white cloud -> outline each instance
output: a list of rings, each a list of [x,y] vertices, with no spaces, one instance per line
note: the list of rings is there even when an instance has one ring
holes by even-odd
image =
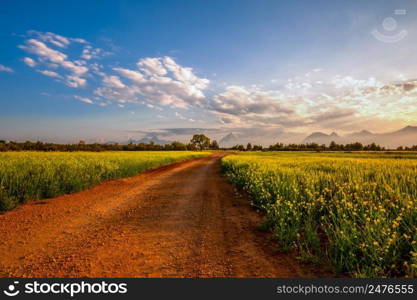
[[[94,48],[85,40],[78,38],[70,38],[49,32],[44,33],[36,31],[28,31],[29,34],[32,38],[27,39],[24,44],[18,47],[28,52],[37,56],[37,61],[29,57],[25,57],[23,60],[27,65],[33,67],[37,65],[42,66],[47,69],[38,71],[44,75],[57,78],[68,86],[75,88],[85,87],[87,84],[87,78],[92,78],[92,75],[96,74],[104,76],[105,74],[99,70],[102,67],[97,64],[91,64],[93,74],[90,74],[90,65],[88,65],[85,55],[89,54],[88,60],[99,55],[103,54],[101,49]],[[80,58],[72,60],[63,51],[72,43],[87,44],[83,47],[88,53],[84,52],[80,54]],[[60,51],[52,48],[54,47],[62,48]],[[59,67],[63,69],[63,72],[58,72]]]
[[[195,120],[191,118],[188,118],[177,112],[175,112],[175,115],[178,119],[187,121],[191,122],[195,122]]]
[[[76,88],[85,86],[86,84],[86,80],[83,78],[75,76],[68,75],[67,77],[66,75],[66,83],[68,86]]]
[[[74,98],[85,103],[91,104],[95,104],[94,103],[90,98],[78,96],[79,95],[75,95]]]
[[[142,68],[140,68],[146,75],[151,76],[155,75],[162,76],[167,74],[167,71],[162,64],[160,58],[145,58],[140,60],[139,59],[138,66]]]
[[[173,77],[177,80],[181,82],[189,84],[194,86],[198,89],[205,89],[208,85],[210,80],[202,78],[198,78],[193,72],[193,69],[188,67],[183,67],[179,65],[170,57],[164,57],[163,60],[164,65],[166,69],[173,73]]]
[[[97,58],[99,58],[102,56],[108,55],[111,53],[109,52],[104,52],[102,49],[98,48],[94,48],[90,45],[86,45],[83,49],[81,56],[81,58],[86,59],[84,60],[89,60]]]
[[[26,45],[18,46],[22,49],[30,53],[37,55],[54,63],[61,64],[68,58],[65,54],[51,48],[50,48],[44,43],[38,40],[34,39],[30,39],[26,41]]]
[[[370,87],[381,87],[384,85],[382,82],[378,82],[375,78],[371,77],[365,80],[362,80],[356,79],[351,76],[344,76],[336,75],[331,81],[335,88],[349,88],[358,89]]]
[[[86,74],[89,70],[86,66],[80,65],[79,62],[74,62],[69,60],[67,55],[59,51],[53,49],[49,47],[44,43],[38,40],[34,39],[28,39],[24,45],[18,46],[22,49],[30,53],[38,56],[41,61],[45,62],[45,65],[51,66],[48,64],[52,62],[52,66],[59,66],[71,73],[71,74],[66,76],[67,79],[66,84],[71,87],[78,87],[86,85],[86,79],[80,77]]]
[[[48,32],[46,33],[31,31],[31,35],[37,37],[26,40],[24,45],[18,46],[27,52],[37,56],[38,62],[28,57],[24,59],[25,63],[31,66],[40,65],[54,70],[42,70],[41,73],[47,76],[59,78],[68,86],[76,88],[87,86],[87,78],[92,78],[96,75],[102,76],[102,86],[94,90],[95,94],[107,99],[122,103],[127,102],[155,105],[162,105],[180,108],[203,107],[205,98],[204,91],[208,86],[209,80],[195,75],[192,68],[179,65],[171,57],[153,57],[143,58],[138,61],[136,70],[118,67],[112,69],[120,75],[105,74],[103,66],[95,63],[89,65],[88,61],[99,56],[107,55],[109,52],[94,47],[84,40],[69,38]],[[68,55],[47,45],[50,45],[64,49],[73,42],[85,44],[79,59],[70,60]],[[59,74],[56,70],[60,67],[67,72]],[[129,80],[129,84],[122,81]]]
[[[54,33],[49,32],[45,32],[47,33],[32,30],[28,32],[28,33],[33,36],[38,36],[36,37],[44,42],[47,42],[52,44],[55,46],[62,48],[66,48],[71,42],[82,43],[80,44],[85,44],[88,42],[83,39],[79,38],[70,38],[59,35]]]
[[[114,75],[110,75],[112,76],[104,76],[103,80],[103,84],[107,87],[112,88],[125,88],[126,86],[121,82],[119,77]]]
[[[308,76],[302,76],[291,78],[280,88],[270,90],[257,86],[250,87],[232,86],[227,86],[224,91],[214,95],[208,102],[207,108],[215,115],[224,126],[233,127],[260,127],[264,126],[289,127],[295,127],[311,131],[314,126],[315,129],[328,128],[333,130],[340,129],[346,131],[359,129],[356,126],[380,126],[380,120],[411,123],[417,122],[417,81],[408,81],[393,83],[385,83],[372,77],[360,79],[349,76],[335,76],[328,78],[317,79],[318,72],[311,71]]]
[[[13,69],[11,68],[0,64],[0,71],[7,72],[11,72],[9,73],[13,72]]]
[[[263,91],[257,88],[250,89],[239,86],[227,86],[225,91],[214,96],[209,103],[208,107],[211,112],[218,116],[220,121],[224,124],[229,124],[229,126],[251,126],[255,125],[259,126],[274,125],[301,125],[305,122],[298,116],[297,116],[292,108],[286,106],[286,103],[280,97],[280,95],[271,91]]]
[[[122,101],[140,103],[144,102],[180,108],[186,108],[198,106],[202,107],[205,96],[203,91],[209,85],[209,80],[197,77],[192,71],[192,68],[184,67],[180,66],[172,59],[168,57],[162,58],[144,58],[138,61],[139,70],[132,70],[124,68],[112,68],[123,77],[131,81],[130,85],[125,84],[124,88],[113,86],[109,86],[108,82],[104,82],[104,86],[96,90],[95,93],[105,98],[117,101]]]
[[[25,57],[23,60],[25,64],[31,67],[32,67],[36,66],[36,62],[31,58],[29,57]]]
[[[57,78],[62,78],[62,76],[57,73],[53,71],[45,70],[38,70],[38,72],[46,76]]]
[[[145,81],[144,77],[140,72],[122,68],[113,68],[113,70],[119,73],[123,76],[127,78],[135,83],[140,84],[144,83]]]

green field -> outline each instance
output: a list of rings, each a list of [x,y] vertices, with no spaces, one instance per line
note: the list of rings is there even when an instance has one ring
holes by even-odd
[[[28,200],[47,198],[83,190],[105,180],[132,176],[152,168],[186,159],[203,156],[209,154],[203,152],[169,151],[160,152],[144,151],[142,152],[102,152],[98,153],[90,152],[10,152],[0,153],[0,211],[8,210]]]
[[[417,276],[417,153],[367,153],[363,152],[347,153],[270,152],[260,153],[252,153],[226,156],[222,161],[223,170],[230,181],[249,194],[255,206],[265,211],[267,220],[264,225],[272,231],[282,249],[296,251],[301,259],[311,262],[322,263],[332,266],[335,272],[359,277],[366,276]]]

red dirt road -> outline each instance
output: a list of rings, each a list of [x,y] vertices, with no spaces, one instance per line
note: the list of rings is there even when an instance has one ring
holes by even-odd
[[[220,174],[220,154],[209,157],[183,162],[159,168],[134,177],[106,182],[86,191],[42,201],[33,201],[0,216],[0,277],[312,277],[316,275],[290,257],[275,250],[269,234],[258,229],[262,217],[250,207],[248,200],[240,198]]]

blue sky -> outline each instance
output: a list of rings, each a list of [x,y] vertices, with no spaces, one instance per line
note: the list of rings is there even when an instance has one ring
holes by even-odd
[[[206,128],[216,139],[230,132],[243,132],[268,142],[284,132],[303,135],[316,130],[350,132],[366,128],[377,132],[393,130],[403,126],[417,124],[417,67],[415,35],[417,8],[416,1],[376,1],[64,1],[1,1],[0,14],[0,139],[15,140],[46,140],[66,142],[81,140],[96,141],[137,139],[147,134],[157,134],[170,139],[185,139],[187,134],[181,136],[179,128]]]

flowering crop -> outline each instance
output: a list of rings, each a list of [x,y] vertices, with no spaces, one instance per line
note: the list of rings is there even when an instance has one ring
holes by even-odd
[[[27,200],[55,197],[62,194],[80,191],[102,181],[135,175],[149,169],[181,160],[207,155],[209,153],[201,152],[173,151],[143,151],[139,152],[102,152],[98,153],[90,152],[10,152],[0,153],[0,211],[10,209]]]
[[[266,212],[266,225],[272,230],[279,244],[285,249],[295,249],[302,257],[331,264],[337,273],[349,273],[355,276],[417,276],[417,153],[319,153],[297,152],[268,152],[226,156],[222,161],[223,168],[228,178],[239,187],[248,192],[252,197],[253,204]]]

